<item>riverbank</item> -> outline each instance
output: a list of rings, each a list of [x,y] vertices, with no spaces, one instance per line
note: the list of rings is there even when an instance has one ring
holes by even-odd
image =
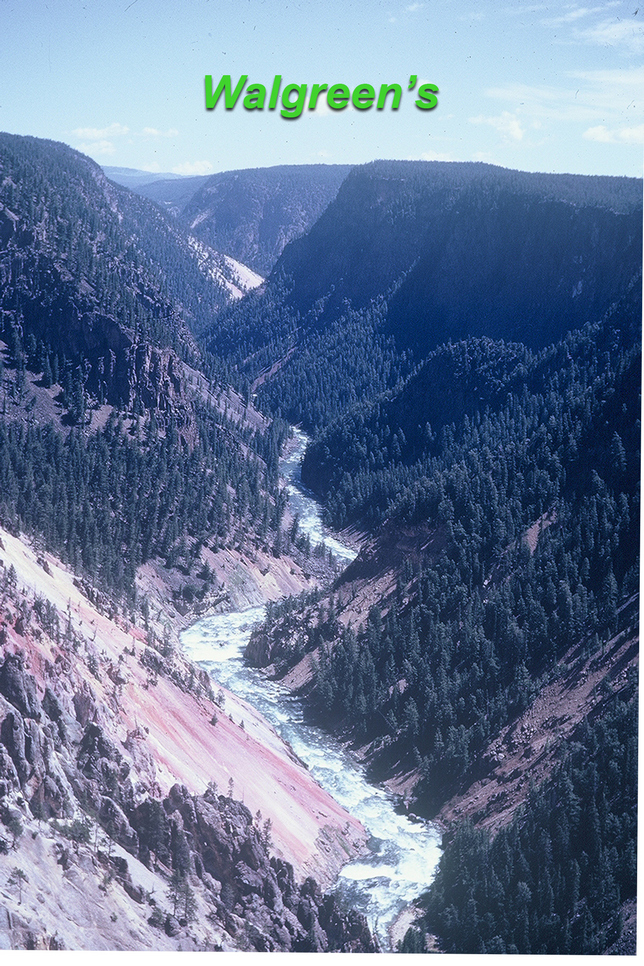
[[[300,759],[306,762],[311,775],[334,799],[364,825],[371,835],[369,852],[346,864],[341,870],[336,887],[346,903],[366,915],[373,928],[377,922],[382,948],[395,949],[388,932],[402,912],[428,885],[440,855],[440,834],[433,827],[398,813],[395,796],[385,789],[368,783],[358,760],[329,735],[305,723],[303,709],[287,688],[246,664],[245,652],[253,627],[263,619],[260,607],[240,612],[208,616],[182,633],[182,644],[188,654],[217,681],[258,709],[271,723]],[[289,459],[282,462],[286,485],[291,496],[291,508],[316,543],[326,542],[346,562],[353,560],[356,552],[328,534],[321,523],[319,508],[313,499],[298,486],[298,449],[292,449]],[[299,454],[306,440],[300,433]]]
[[[402,942],[407,931],[422,915],[422,910],[414,905],[408,905],[402,909],[398,916],[391,924],[389,928],[389,937],[391,948],[396,951],[398,944]]]
[[[427,888],[440,855],[441,836],[433,827],[398,813],[395,797],[384,788],[372,785],[355,757],[330,735],[306,723],[301,704],[282,685],[270,681],[260,672],[245,664],[244,653],[252,628],[262,617],[261,609],[256,608],[241,614],[213,615],[204,619],[182,634],[182,644],[190,658],[228,689],[259,710],[308,768],[309,775],[342,807],[366,828],[370,836],[367,850],[357,858],[348,857],[334,885],[344,902],[365,915],[373,930],[376,926],[382,947],[389,949],[388,928],[403,909]]]
[[[25,542],[0,529],[0,561],[5,573],[14,568],[17,586],[27,598],[41,597],[49,601],[78,642],[77,650],[97,656],[94,675],[78,659],[75,671],[68,670],[70,699],[76,691],[87,695],[86,705],[112,735],[143,780],[163,795],[178,781],[194,794],[202,793],[212,780],[225,792],[232,778],[235,794],[253,810],[273,818],[273,838],[277,854],[292,863],[300,876],[313,875],[326,886],[349,856],[360,854],[367,838],[363,828],[322,790],[266,721],[238,695],[217,686],[214,695],[207,679],[201,680],[194,667],[178,650],[165,658],[147,644],[149,636],[143,628],[115,615],[112,619],[88,600],[79,581],[49,553],[39,558]],[[53,675],[58,679],[62,666],[55,648],[43,633],[31,634],[12,633],[11,640],[26,656],[44,693]]]

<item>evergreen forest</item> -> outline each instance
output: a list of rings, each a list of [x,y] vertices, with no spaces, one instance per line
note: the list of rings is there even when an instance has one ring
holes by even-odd
[[[464,806],[463,821],[450,821],[438,874],[418,903],[420,917],[401,943],[401,951],[541,954],[618,952],[623,923],[636,898],[637,768],[637,679],[640,519],[642,184],[635,179],[529,174],[478,164],[379,162],[355,167],[315,166],[229,172],[181,186],[162,181],[131,191],[109,180],[97,165],[63,145],[4,134],[0,136],[0,525],[56,554],[72,571],[134,611],[137,607],[137,578],[150,561],[172,579],[184,612],[219,589],[204,552],[264,550],[275,560],[299,543],[278,466],[293,423],[310,434],[301,480],[320,499],[327,525],[348,532],[361,548],[356,560],[325,586],[270,606],[246,657],[276,679],[292,671],[309,716],[363,755],[373,781],[405,781],[404,807],[433,820],[499,772],[492,753],[546,695],[571,693],[590,677],[588,708],[566,731],[554,724],[538,770],[526,745],[525,782],[505,812]],[[231,295],[233,257],[267,278],[240,299]]]

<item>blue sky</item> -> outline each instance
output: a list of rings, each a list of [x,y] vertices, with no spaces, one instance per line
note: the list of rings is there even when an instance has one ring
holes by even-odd
[[[595,3],[470,0],[428,0],[424,2],[307,0],[0,0],[0,27],[4,41],[0,61],[0,130],[62,140],[103,164],[191,174],[286,163],[362,163],[376,158],[480,160],[524,170],[641,176],[644,138],[644,0],[609,0]],[[404,93],[399,111],[331,111],[324,104],[294,120],[285,120],[277,111],[205,110],[204,75],[219,79],[224,72],[270,88],[275,74],[282,74],[283,84],[344,83],[352,89],[359,84],[401,83]],[[439,86],[439,105],[432,111],[418,110],[406,88],[411,74]]]

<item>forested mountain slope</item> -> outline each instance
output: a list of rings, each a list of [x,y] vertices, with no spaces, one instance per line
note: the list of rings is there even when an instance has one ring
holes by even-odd
[[[520,803],[525,808],[500,844],[489,847],[486,837],[460,837],[447,849],[424,929],[438,933],[446,951],[599,952],[618,940],[621,903],[635,896],[634,864],[636,780],[634,768],[639,595],[640,337],[628,300],[607,321],[583,328],[536,354],[524,346],[474,339],[439,348],[397,392],[350,412],[312,447],[306,479],[313,479],[318,465],[333,521],[369,523],[376,535],[322,601],[316,596],[270,610],[268,624],[250,641],[248,659],[303,690],[316,720],[354,742],[367,757],[375,777],[395,779],[414,809],[453,823],[460,812],[495,830],[509,822]],[[574,814],[564,849],[554,823],[544,825],[552,785],[528,797],[529,784],[545,781],[563,758],[574,772],[568,794]],[[509,916],[504,898],[517,876],[525,885],[525,929]],[[493,897],[487,857],[497,848],[506,864]],[[602,786],[592,748],[608,741],[601,763],[614,768]],[[597,837],[589,852],[583,829],[592,809]],[[408,940],[409,951],[424,949],[425,938],[418,932]],[[532,830],[508,859],[526,822]],[[606,790],[603,799],[592,798],[597,783]],[[554,862],[541,874],[544,851]]]
[[[637,272],[641,259],[641,185],[636,180],[536,174],[512,171],[482,164],[379,162],[352,170],[336,199],[306,238],[287,249],[278,270],[294,282],[288,300],[302,312],[320,299],[328,300],[320,321],[325,321],[347,300],[358,310],[379,296],[389,295],[388,327],[395,334],[399,351],[411,345],[425,351],[447,340],[479,335],[542,346],[589,319],[598,319]]]
[[[406,952],[425,950],[427,930],[439,937],[444,950],[471,953],[518,953],[596,955],[601,953],[634,955],[636,951],[635,908],[637,852],[637,702],[630,693],[610,701],[579,728],[550,779],[532,791],[507,828],[502,828],[492,842],[486,834],[466,825],[459,830],[441,860],[437,877],[422,905],[427,909],[418,926],[408,933],[402,946]]]
[[[267,168],[238,170],[213,175],[196,190],[181,212],[180,220],[197,237],[215,249],[223,252],[248,265],[261,275],[268,275],[286,245],[306,232],[314,223],[337,193],[339,186],[350,169],[349,165],[284,165]],[[157,196],[160,189],[156,186],[148,191],[148,197]]]
[[[262,719],[230,696],[214,695],[208,677],[176,653],[181,622],[206,609],[249,605],[316,583],[316,564],[282,532],[287,502],[276,472],[287,426],[263,416],[228,386],[211,378],[218,361],[205,358],[196,336],[230,298],[229,289],[217,282],[216,255],[172,224],[158,206],[110,182],[93,162],[61,144],[0,134],[0,868],[1,948],[374,949],[364,918],[342,912],[309,875],[326,882],[364,844],[364,829],[326,796]],[[236,777],[255,813],[232,796]]]
[[[208,342],[212,351],[233,359],[264,405],[315,431],[357,401],[393,386],[412,353],[417,362],[441,343],[477,335],[517,342],[539,349],[588,321],[598,321],[641,273],[641,183],[635,179],[529,174],[479,164],[377,162],[352,169],[335,198],[307,234],[287,246],[263,292],[222,315]],[[271,379],[262,375],[278,361],[280,367]]]
[[[267,640],[263,664],[299,661],[303,650],[317,651],[316,690],[322,717],[336,722],[345,716],[349,728],[368,738],[387,735],[386,748],[375,754],[386,762],[413,761],[416,748],[432,781],[423,794],[429,808],[462,780],[485,740],[529,700],[534,683],[573,639],[603,638],[616,627],[617,609],[637,591],[639,540],[639,439],[640,345],[617,346],[598,359],[594,349],[605,333],[592,326],[534,357],[523,355],[521,371],[516,366],[517,348],[508,347],[506,370],[512,372],[499,406],[477,396],[461,416],[446,423],[426,445],[422,460],[407,468],[386,455],[384,471],[376,468],[356,476],[356,491],[343,481],[349,500],[364,498],[364,489],[389,489],[388,520],[374,542],[340,577],[336,590],[384,570],[397,540],[416,549],[393,558],[397,586],[392,596],[375,603],[383,613],[358,616],[361,638],[337,624],[334,603],[319,612],[319,628],[308,620],[297,639]],[[453,346],[444,352],[458,370],[466,359],[497,367],[505,347],[487,342]],[[378,440],[358,418],[353,424],[352,449],[379,456]],[[536,523],[538,538],[532,548],[524,537]],[[447,677],[438,685],[437,673]]]
[[[350,524],[371,528],[382,522],[397,502],[413,499],[410,492],[428,474],[433,458],[444,445],[445,434],[465,421],[498,414],[513,395],[542,392],[556,373],[558,381],[580,352],[581,367],[595,374],[603,354],[628,351],[640,343],[640,284],[630,286],[624,297],[617,301],[603,323],[585,327],[585,335],[572,334],[555,347],[536,353],[523,344],[476,338],[444,345],[432,351],[396,389],[351,409],[337,419],[309,445],[302,469],[302,480],[323,499],[328,522],[338,529]],[[636,454],[637,442],[633,436],[631,444]]]
[[[81,380],[98,398],[131,404],[143,390],[140,368],[147,365],[173,381],[174,375],[168,348],[190,362],[200,358],[190,332],[206,326],[231,297],[225,285],[214,282],[211,271],[203,271],[203,259],[154,204],[108,181],[98,165],[62,144],[3,134],[0,138],[0,227],[2,331],[13,352],[31,355],[29,362],[52,374],[55,356],[60,374],[67,363],[82,371]]]
[[[97,164],[61,144],[2,134],[0,141],[0,380],[3,413],[0,423],[0,511],[4,524],[44,537],[48,546],[87,577],[119,595],[136,600],[135,577],[143,566],[153,567],[150,582],[167,586],[178,607],[227,592],[216,575],[218,553],[256,541],[253,552],[268,556],[284,510],[277,484],[277,458],[286,430],[283,424],[271,424],[225,387],[213,382],[188,363],[203,366],[203,355],[193,335],[230,299],[183,235],[154,204],[108,181]]]

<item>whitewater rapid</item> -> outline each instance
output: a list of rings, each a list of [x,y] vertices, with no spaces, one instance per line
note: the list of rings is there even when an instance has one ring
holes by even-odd
[[[335,889],[354,907],[365,914],[385,950],[389,950],[389,928],[403,909],[427,888],[433,877],[440,855],[440,833],[429,824],[414,821],[396,812],[394,798],[385,790],[366,781],[363,769],[331,736],[305,722],[301,703],[278,683],[269,681],[258,671],[245,665],[243,655],[253,628],[263,621],[266,608],[257,606],[241,612],[206,617],[182,633],[182,643],[187,655],[206,670],[214,680],[255,707],[290,745],[314,777],[337,802],[361,821],[370,834],[369,855],[343,867]],[[323,527],[317,502],[301,485],[298,474],[307,438],[296,429],[297,446],[280,466],[287,486],[291,510],[299,515],[300,531],[309,534],[312,547],[323,541],[337,559],[349,563],[356,553],[339,542]]]

